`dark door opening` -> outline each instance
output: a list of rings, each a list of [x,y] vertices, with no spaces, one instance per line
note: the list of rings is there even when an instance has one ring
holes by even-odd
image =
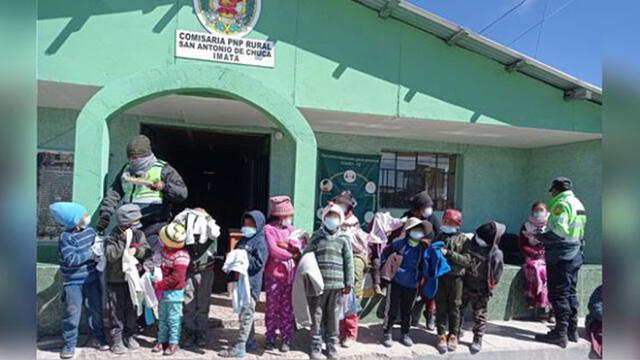
[[[229,232],[239,230],[241,215],[246,211],[257,209],[266,214],[268,203],[269,157],[269,135],[239,135],[187,128],[142,124],[141,133],[149,137],[155,154],[158,158],[166,161],[181,174],[188,188],[189,194],[188,199],[173,211],[176,214],[186,208],[202,207],[214,217],[221,228],[221,235],[218,241],[218,256],[222,258],[229,250]],[[224,283],[216,280],[215,290],[224,291]],[[222,276],[215,277],[222,281]]]

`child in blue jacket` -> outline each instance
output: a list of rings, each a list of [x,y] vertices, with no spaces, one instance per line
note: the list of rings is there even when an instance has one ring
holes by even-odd
[[[102,290],[99,273],[96,267],[97,263],[92,249],[96,235],[95,231],[89,227],[90,217],[85,208],[80,204],[68,202],[56,202],[49,207],[55,221],[66,229],[60,234],[59,245],[59,258],[60,268],[63,280],[63,288],[61,294],[64,312],[63,316],[62,333],[64,344],[60,354],[61,359],[68,359],[74,356],[78,335],[78,328],[83,306],[86,310],[90,329],[93,335],[92,346],[102,351],[109,349],[103,330],[102,313]]]
[[[383,346],[392,347],[392,336],[391,331],[398,313],[400,311],[401,323],[402,343],[406,346],[412,346],[413,342],[408,334],[410,329],[412,308],[417,294],[418,283],[424,272],[424,245],[429,244],[433,236],[433,227],[430,222],[421,220],[417,218],[408,218],[405,227],[406,238],[395,241],[384,250],[381,259],[383,263],[394,253],[401,255],[402,260],[392,280],[390,288],[387,292],[383,328],[384,333]]]

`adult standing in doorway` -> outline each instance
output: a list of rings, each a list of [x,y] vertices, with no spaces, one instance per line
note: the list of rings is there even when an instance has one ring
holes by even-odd
[[[579,270],[583,262],[584,238],[584,230],[587,219],[584,206],[574,194],[571,179],[560,177],[553,180],[550,190],[552,197],[549,205],[550,213],[546,231],[538,236],[545,248],[545,257],[547,269],[549,296],[556,318],[556,327],[548,333],[536,335],[536,340],[558,345],[564,349],[567,345],[567,341],[578,342],[577,326],[578,302],[576,290]]]
[[[143,135],[137,135],[132,138],[126,148],[128,163],[124,165],[107,191],[99,208],[99,217],[96,227],[97,232],[104,231],[108,225],[111,217],[120,203],[133,203],[140,207],[142,215],[142,229],[153,251],[157,252],[160,247],[160,243],[158,234],[160,229],[171,220],[173,206],[186,200],[188,194],[187,187],[179,173],[166,162],[156,158],[152,151],[149,138]]]

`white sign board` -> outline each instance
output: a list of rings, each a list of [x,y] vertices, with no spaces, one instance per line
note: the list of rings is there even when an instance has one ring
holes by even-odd
[[[176,57],[205,60],[219,62],[242,64],[265,67],[274,67],[275,63],[275,53],[274,42],[259,40],[225,36],[185,30],[177,30],[175,43]]]

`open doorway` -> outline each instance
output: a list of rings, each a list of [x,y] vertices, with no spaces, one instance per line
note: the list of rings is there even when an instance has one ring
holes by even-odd
[[[156,156],[172,165],[182,176],[188,188],[189,194],[187,201],[173,211],[177,213],[187,207],[202,207],[214,217],[221,228],[221,235],[218,241],[218,255],[222,256],[229,251],[229,231],[239,231],[241,214],[256,208],[266,214],[268,203],[269,169],[269,135],[230,134],[191,128],[141,124],[141,133],[149,137]],[[224,292],[224,284],[217,281],[214,289]],[[223,276],[215,276],[222,281]]]

